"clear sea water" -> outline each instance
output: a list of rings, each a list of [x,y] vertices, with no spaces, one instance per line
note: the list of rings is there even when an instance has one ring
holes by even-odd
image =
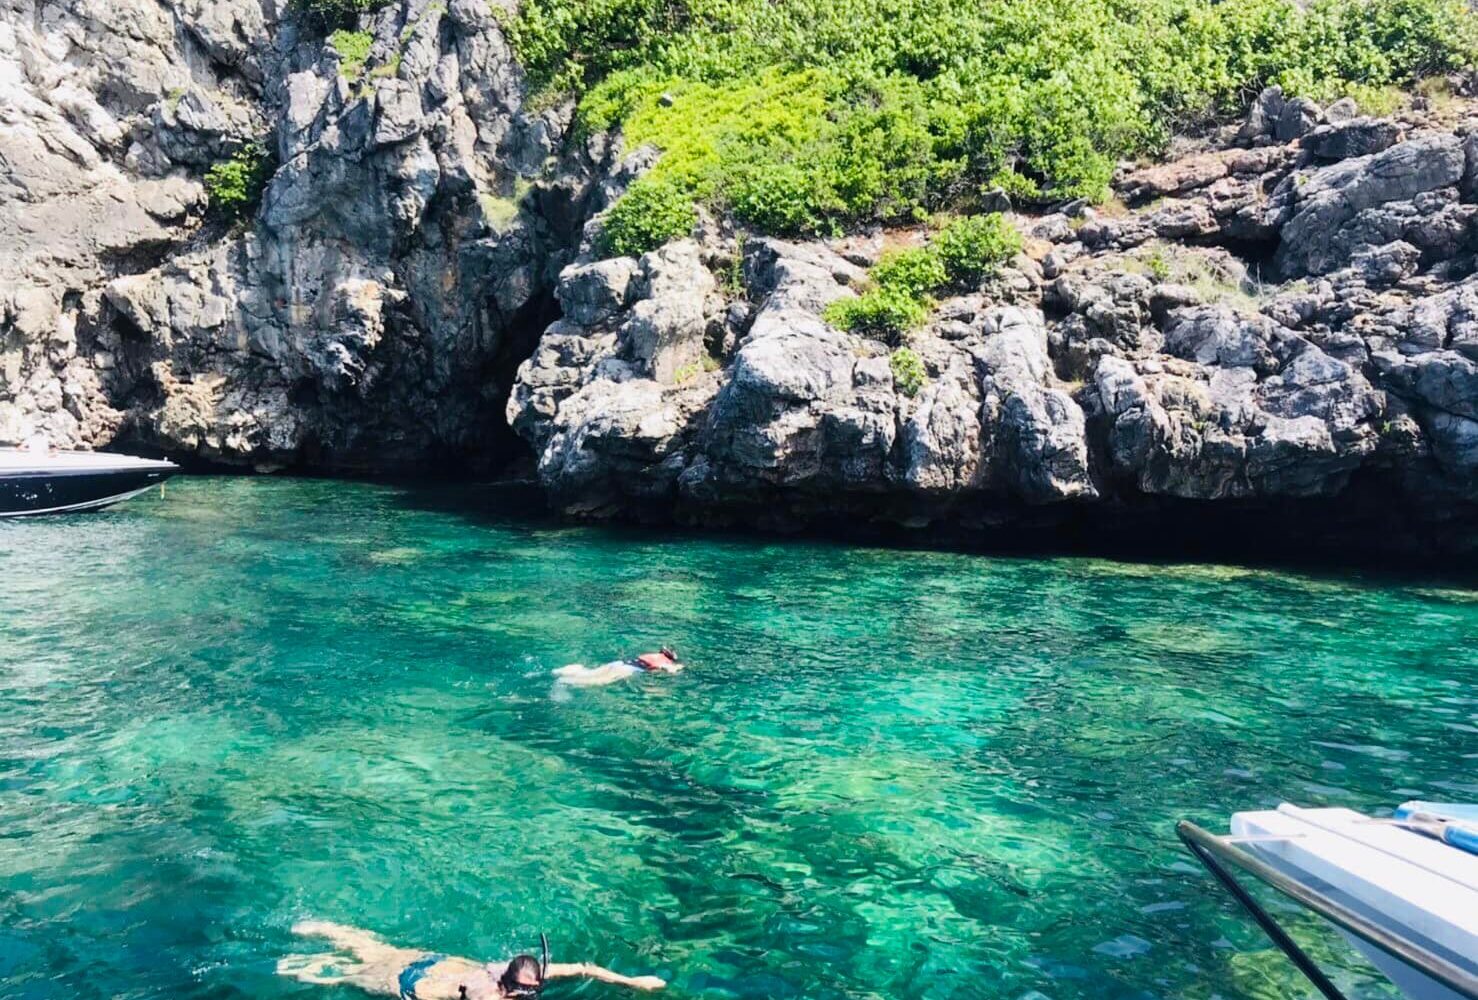
[[[1478,593],[1415,581],[1070,558],[1028,559],[585,527],[495,513],[490,493],[297,480],[196,478],[101,515],[0,523],[0,996],[11,998],[352,997],[275,977],[294,920],[311,915],[371,928],[407,945],[490,959],[533,948],[547,931],[557,960],[590,960],[670,978],[670,998],[1266,998],[1309,995],[1295,974],[1177,848],[1172,823],[1186,816],[1220,829],[1230,811],[1291,801],[1380,811],[1410,797],[1478,799]],[[551,668],[635,653],[667,640],[691,663],[685,675],[563,693],[550,684]],[[1294,924],[1356,996],[1386,996],[1374,976],[1308,921]],[[551,988],[550,999],[619,995],[589,984]]]

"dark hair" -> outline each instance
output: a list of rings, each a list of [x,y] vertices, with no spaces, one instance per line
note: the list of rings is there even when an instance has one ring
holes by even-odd
[[[520,992],[529,990],[532,985],[523,981],[531,975],[538,987],[542,987],[543,977],[540,962],[531,955],[523,954],[515,957],[511,960],[499,980],[499,984],[505,992]]]

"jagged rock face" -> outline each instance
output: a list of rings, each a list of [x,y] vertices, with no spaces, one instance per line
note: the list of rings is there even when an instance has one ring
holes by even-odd
[[[9,196],[0,207],[0,231],[9,245],[0,262],[7,300],[0,307],[0,437],[21,436],[38,427],[60,444],[101,446],[123,432],[173,453],[263,468],[291,465],[382,470],[496,453],[509,374],[547,317],[553,283],[599,196],[590,185],[605,151],[599,144],[559,155],[570,109],[526,114],[520,75],[492,11],[478,0],[414,1],[381,10],[363,23],[375,36],[368,65],[353,82],[342,76],[335,52],[276,7],[253,0],[123,0],[11,9],[0,28],[9,38],[15,127],[0,133]],[[205,218],[201,177],[208,166],[249,138],[265,136],[279,161],[252,224],[227,230]]]
[[[203,189],[195,172],[175,166],[157,152],[169,127],[156,127],[153,112],[178,102],[181,118],[197,113],[184,99],[203,86],[214,94],[211,129],[249,131],[259,123],[251,96],[260,68],[252,54],[274,14],[253,0],[224,0],[181,29],[171,9],[153,2],[55,3],[9,0],[0,16],[0,439],[40,429],[60,444],[106,444],[125,418],[105,388],[121,362],[118,343],[89,336],[87,328],[100,306],[100,286],[109,276],[138,269],[184,239],[203,205]]]
[[[1053,524],[1088,514],[1160,509],[1167,504],[1213,500],[1240,510],[1297,503],[1402,521],[1449,554],[1470,550],[1478,511],[1478,304],[1472,124],[1445,131],[1283,100],[1274,92],[1260,101],[1242,134],[1245,147],[1215,150],[1125,174],[1117,182],[1127,215],[1023,219],[1031,251],[972,293],[945,301],[911,342],[929,376],[913,397],[896,384],[885,345],[828,326],[824,307],[866,281],[855,261],[876,259],[876,246],[853,239],[836,247],[752,239],[742,244],[744,288],[725,297],[696,276],[664,286],[639,279],[657,267],[732,273],[733,245],[717,238],[679,244],[645,258],[576,263],[560,276],[563,313],[519,372],[508,420],[537,451],[540,477],[558,503],[571,513],[833,528],[841,521],[943,526],[954,535],[1011,523]],[[708,365],[656,368],[633,330],[649,315],[682,315],[681,358],[706,349]],[[1287,278],[1280,286],[1250,279],[1247,255]]]
[[[1416,137],[1368,156],[1360,156],[1307,172],[1297,171],[1284,179],[1272,197],[1272,216],[1282,220],[1277,260],[1279,270],[1288,277],[1324,274],[1349,264],[1356,254],[1400,240],[1416,246],[1434,260],[1447,260],[1468,249],[1478,206],[1458,202],[1458,187],[1467,165],[1461,140],[1453,134],[1438,133]]]
[[[705,218],[694,236],[637,259],[591,260],[598,213],[657,157],[649,148],[623,157],[613,136],[574,142],[568,106],[532,113],[499,22],[483,0],[403,0],[361,21],[373,38],[368,63],[355,72],[276,0],[9,0],[0,21],[0,444],[42,431],[62,446],[145,441],[171,454],[248,466],[386,470],[495,460],[513,432],[535,451],[540,478],[567,511],[790,526],[855,521],[974,528],[1184,502],[1382,504],[1416,524],[1465,525],[1447,538],[1474,539],[1478,495],[1478,104],[1460,99],[1445,110],[1371,119],[1345,101],[1326,108],[1268,89],[1240,128],[1169,162],[1121,171],[1114,184],[1126,211],[1016,216],[1030,243],[1013,265],[941,305],[912,342],[928,377],[914,396],[897,384],[885,345],[831,328],[822,317],[829,302],[855,293],[886,240],[875,232],[833,245],[734,238]],[[234,227],[208,217],[202,180],[210,166],[253,137],[269,143],[277,164],[254,217]]]
[[[654,378],[617,331],[628,322],[619,311],[584,327],[562,319],[520,371],[509,419],[540,449],[540,475],[559,499],[585,513],[664,503],[691,516],[778,504],[789,514],[820,516],[847,497],[880,496],[879,507],[918,515],[974,497],[980,508],[1096,502],[1128,484],[1141,493],[1204,499],[1333,494],[1375,449],[1385,400],[1360,371],[1264,316],[1241,314],[1224,306],[1186,306],[1170,311],[1154,351],[1128,351],[1106,344],[1088,385],[1074,385],[1056,374],[1046,316],[1040,308],[998,305],[952,311],[948,340],[937,327],[914,342],[932,377],[916,398],[900,392],[881,346],[836,330],[794,302],[820,304],[845,294],[852,269],[839,257],[828,261],[814,248],[760,240],[750,252],[777,260],[767,269],[782,276],[766,292],[726,369],[690,376],[682,385]],[[563,281],[587,290],[595,273],[618,276],[653,266],[647,259],[569,268]],[[690,242],[662,253],[696,259],[700,249]],[[638,299],[628,312],[668,307],[649,298]],[[1084,310],[1097,313],[1105,295],[1087,297]],[[1095,469],[1095,437],[1107,460]]]

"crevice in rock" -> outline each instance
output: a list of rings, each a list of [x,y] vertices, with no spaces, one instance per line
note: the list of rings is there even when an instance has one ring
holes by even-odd
[[[100,251],[98,261],[108,280],[115,278],[143,274],[158,268],[177,255],[186,251],[192,242],[192,234],[182,239],[166,239],[135,243],[125,249]]]
[[[536,295],[516,314],[509,319],[498,349],[487,367],[488,384],[493,385],[492,408],[495,416],[494,427],[488,442],[489,459],[493,470],[499,472],[532,462],[534,455],[532,447],[514,431],[504,414],[515,383],[518,367],[533,354],[545,329],[562,315],[552,288]]]
[[[1259,285],[1280,285],[1284,280],[1274,262],[1280,241],[1275,238],[1264,240],[1224,237],[1214,237],[1200,241],[1186,241],[1188,245],[1222,250],[1234,257],[1246,268],[1249,280]]]

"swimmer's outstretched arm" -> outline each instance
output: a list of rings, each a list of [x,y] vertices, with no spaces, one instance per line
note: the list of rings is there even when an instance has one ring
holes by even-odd
[[[654,976],[627,977],[591,963],[561,964],[552,963],[547,967],[546,978],[584,977],[615,985],[623,986],[641,990],[654,990],[663,988],[666,984],[661,978]]]

